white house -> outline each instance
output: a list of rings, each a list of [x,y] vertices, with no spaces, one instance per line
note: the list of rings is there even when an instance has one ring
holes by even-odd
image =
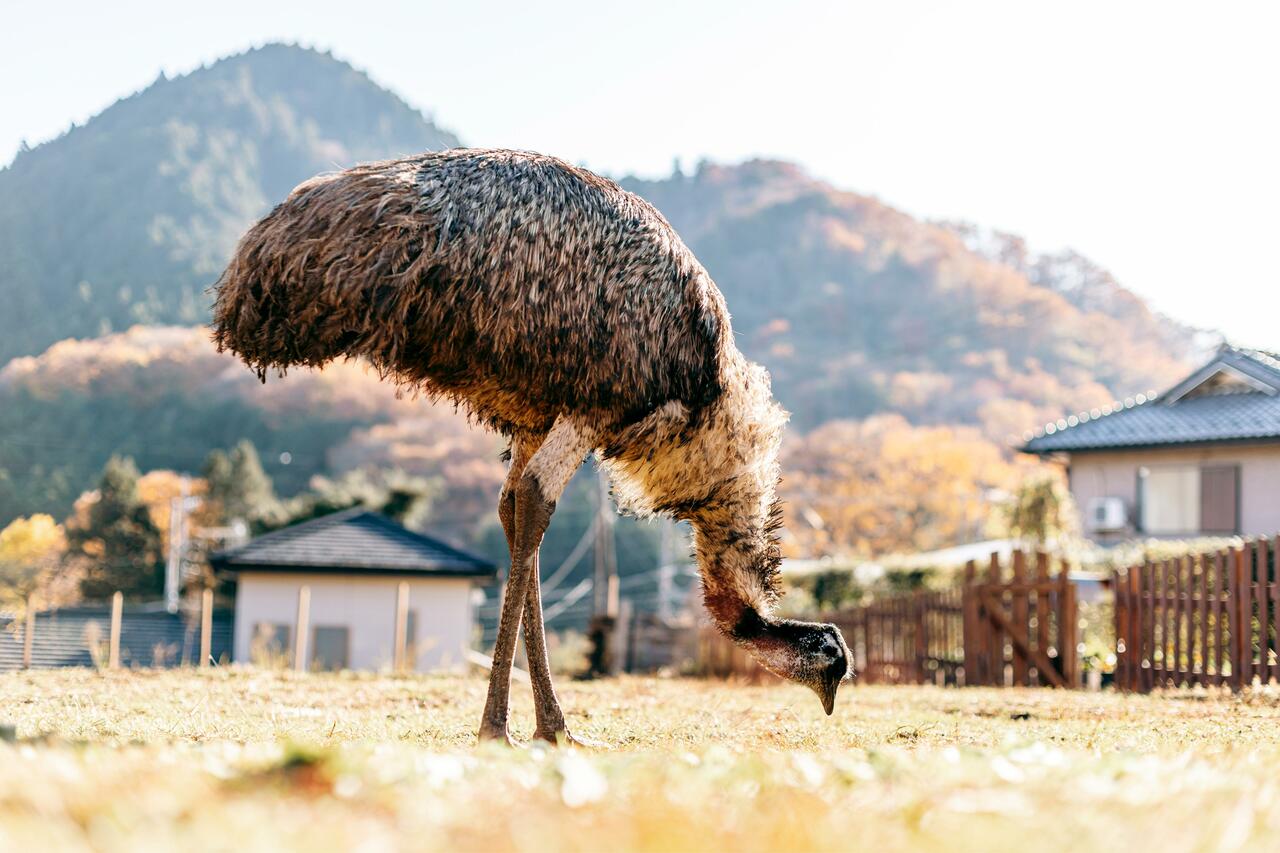
[[[474,585],[494,578],[495,567],[479,558],[409,530],[381,514],[358,508],[304,522],[261,536],[240,547],[214,555],[210,560],[219,572],[234,573],[238,579],[233,636],[233,660],[246,663],[266,656],[294,656],[301,589],[308,591],[304,657],[312,669],[379,669],[391,667],[395,655],[398,596],[402,583],[407,589],[406,666],[419,671],[460,667],[472,642]]]
[[[1107,545],[1137,536],[1174,537],[1237,535],[1270,536],[1280,531],[1280,357],[1273,353],[1223,346],[1207,364],[1161,395],[1145,394],[1048,424],[1028,440],[1023,450],[1066,465],[1072,494],[1083,513],[1085,532],[1094,540]]]

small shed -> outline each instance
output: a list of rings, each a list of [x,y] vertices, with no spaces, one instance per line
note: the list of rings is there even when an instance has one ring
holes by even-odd
[[[214,568],[237,576],[233,659],[238,662],[260,662],[276,657],[293,659],[301,589],[308,588],[305,658],[310,669],[380,669],[392,666],[396,645],[397,601],[403,584],[408,594],[406,629],[407,668],[422,671],[463,667],[475,625],[473,594],[476,584],[492,581],[496,572],[494,564],[407,528],[379,513],[356,507],[272,532],[210,558]]]

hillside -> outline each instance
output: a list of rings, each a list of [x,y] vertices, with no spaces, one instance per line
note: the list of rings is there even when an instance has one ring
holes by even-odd
[[[1049,284],[1033,282],[1025,271],[974,252],[950,229],[916,220],[875,199],[830,187],[788,163],[755,160],[738,166],[703,165],[692,175],[677,174],[662,181],[625,180],[623,185],[653,202],[681,233],[725,292],[741,347],[771,368],[775,390],[803,429],[831,420],[893,410],[921,423],[978,423],[990,437],[1001,440],[1060,413],[1174,381],[1184,369],[1184,353],[1172,344],[1148,306],[1128,291],[1112,304],[1075,304]]]
[[[38,357],[18,357],[0,370],[0,529],[17,516],[42,511],[65,517],[79,494],[92,486],[111,453],[132,455],[141,468],[199,472],[208,452],[249,438],[261,452],[263,467],[286,497],[306,488],[317,475],[339,476],[351,471],[395,469],[428,480],[434,488],[425,523],[435,534],[501,561],[507,552],[494,507],[506,468],[499,458],[503,443],[497,436],[472,426],[455,410],[403,395],[357,362],[333,363],[322,371],[296,370],[264,387],[232,355],[216,353],[204,328],[141,326],[92,340],[59,342]],[[560,566],[592,523],[597,485],[588,466],[563,497],[542,549],[548,565]],[[652,568],[658,556],[660,527],[624,518],[615,527],[619,570],[625,575]],[[593,556],[589,548],[565,583],[575,582],[591,570]]]
[[[242,232],[300,181],[318,172],[368,160],[458,145],[458,140],[361,73],[325,54],[283,45],[273,45],[227,59],[174,80],[164,78],[47,144],[20,153],[0,174],[0,296],[7,308],[0,316],[0,363],[15,355],[35,354],[59,339],[117,332],[138,323],[202,323],[207,311],[206,289],[218,274]]]
[[[494,495],[504,475],[498,438],[474,429],[450,409],[396,394],[396,390],[356,363],[335,363],[323,371],[297,371],[271,384],[270,393],[230,355],[216,353],[203,328],[143,327],[86,341],[64,340],[39,356],[15,358],[0,371],[0,527],[17,514],[41,511],[64,515],[113,452],[134,456],[143,471],[158,467],[197,472],[209,449],[229,447],[243,438],[253,440],[279,490],[288,496],[305,487],[314,475],[370,467],[397,467],[414,474],[439,478],[447,488],[444,499],[454,517],[489,516]],[[470,535],[475,528],[464,524],[459,534]]]
[[[0,170],[0,301],[0,364],[13,359],[0,373],[0,522],[29,511],[65,512],[113,450],[135,455],[142,467],[196,468],[208,450],[252,438],[286,495],[303,487],[314,474],[391,464],[446,480],[455,517],[485,512],[502,471],[489,439],[476,439],[450,411],[401,399],[352,364],[261,386],[230,358],[214,354],[199,327],[207,318],[207,289],[245,227],[307,175],[353,162],[457,144],[456,138],[346,64],[315,51],[275,45],[227,59],[175,80],[164,79]],[[776,392],[804,432],[832,420],[895,412],[915,424],[970,424],[998,442],[1067,411],[1173,381],[1189,356],[1184,337],[1095,266],[1089,288],[1067,286],[1087,261],[1048,267],[1008,248],[993,250],[960,229],[920,222],[871,197],[838,190],[786,162],[755,161],[729,166],[710,164],[660,180],[623,179],[665,213],[703,261],[726,295],[741,348],[771,368]],[[288,450],[291,465],[274,462]]]
[[[1119,283],[1111,273],[1088,258],[1071,249],[1050,253],[1034,251],[1022,236],[965,222],[950,221],[937,223],[960,237],[967,248],[988,259],[1011,268],[1034,284],[1058,293],[1074,306],[1087,313],[1102,314],[1125,323],[1132,337],[1156,342],[1167,351],[1184,361],[1199,363],[1207,360],[1225,340],[1221,333],[1184,324],[1153,311],[1145,301]]]

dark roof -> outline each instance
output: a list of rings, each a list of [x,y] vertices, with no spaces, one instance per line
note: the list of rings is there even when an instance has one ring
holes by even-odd
[[[121,662],[123,666],[172,666],[199,663],[199,621],[177,614],[130,606],[123,609],[121,623]],[[43,612],[36,614],[32,645],[32,665],[38,668],[95,665],[88,645],[91,639],[105,648],[109,638],[110,610],[109,606],[83,606]],[[10,616],[0,616],[0,672],[21,668],[23,644],[21,627],[15,630]],[[211,657],[216,661],[230,658],[232,642],[232,617],[230,612],[215,610],[212,620]]]
[[[480,558],[452,547],[436,539],[411,531],[382,514],[358,508],[354,508],[297,524],[259,537],[242,546],[214,554],[210,561],[218,568],[239,571],[304,571],[334,573],[488,577],[495,573],[495,566]]]
[[[1041,454],[1073,451],[1280,440],[1280,358],[1271,353],[1223,346],[1210,362],[1161,395],[1145,394],[1048,424],[1027,438],[1023,451]]]

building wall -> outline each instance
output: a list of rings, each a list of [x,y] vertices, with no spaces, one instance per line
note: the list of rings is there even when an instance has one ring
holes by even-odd
[[[401,578],[295,573],[244,572],[240,575],[237,589],[234,634],[234,661],[250,662],[256,624],[265,623],[288,625],[291,639],[297,613],[298,591],[304,584],[310,587],[310,629],[320,626],[346,626],[349,632],[349,664],[351,669],[378,670],[392,666],[396,592]],[[416,645],[415,668],[419,671],[461,668],[471,641],[474,618],[471,600],[472,582],[464,578],[410,578],[409,609],[415,613],[416,637],[409,637],[410,645]],[[315,648],[313,636],[308,638],[308,659]]]
[[[1149,450],[1073,453],[1070,459],[1071,492],[1081,512],[1085,511],[1092,498],[1113,496],[1124,498],[1131,522],[1123,534],[1092,537],[1104,542],[1116,541],[1136,535],[1134,525],[1138,483],[1138,469],[1143,466],[1188,464],[1193,465],[1234,464],[1240,467],[1239,502],[1241,533],[1245,535],[1273,535],[1280,532],[1280,444]]]

